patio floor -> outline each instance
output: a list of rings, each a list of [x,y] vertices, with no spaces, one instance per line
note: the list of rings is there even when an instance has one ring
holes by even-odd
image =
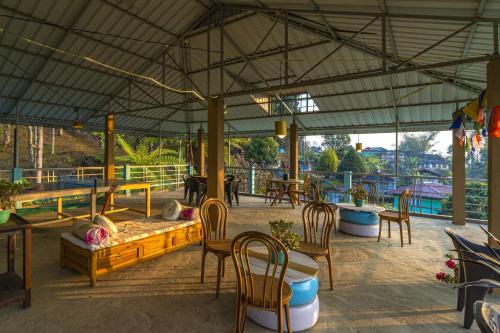
[[[33,228],[33,274],[32,307],[26,310],[16,305],[0,310],[1,332],[233,332],[235,276],[231,264],[227,265],[227,273],[221,284],[221,296],[215,300],[216,261],[214,256],[208,255],[205,284],[199,284],[201,248],[196,245],[99,278],[96,288],[89,288],[87,280],[77,272],[59,267],[59,234],[70,229],[69,222]],[[475,323],[470,331],[462,328],[463,314],[455,310],[456,291],[435,280],[435,273],[444,268],[444,255],[452,245],[442,228],[451,225],[449,221],[413,218],[413,244],[400,248],[398,226],[393,226],[393,238],[388,240],[385,226],[383,240],[377,244],[376,239],[355,237],[339,233],[332,236],[334,270],[334,291],[328,290],[328,273],[326,261],[320,262],[320,319],[311,332],[479,332]],[[246,230],[269,231],[267,221],[274,219],[290,219],[295,221],[295,227],[301,231],[300,207],[294,210],[287,204],[272,208],[265,205],[263,198],[242,197],[241,206],[230,208],[228,230],[231,236]],[[477,241],[485,240],[478,225],[469,224],[463,227],[454,226],[458,233]],[[153,213],[158,213],[163,199],[167,197],[179,198],[183,195],[178,192],[154,193],[152,199]],[[143,205],[143,197],[139,195],[131,198],[116,200],[139,206]],[[247,320],[246,332],[269,332]]]

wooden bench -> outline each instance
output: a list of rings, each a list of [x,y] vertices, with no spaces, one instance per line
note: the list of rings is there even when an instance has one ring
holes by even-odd
[[[110,273],[119,269],[131,266],[201,241],[203,232],[200,220],[188,221],[166,221],[159,217],[152,217],[136,220],[117,223],[119,233],[110,238],[110,242],[104,246],[89,245],[70,232],[63,233],[60,238],[60,266],[71,268],[83,274],[89,278],[90,286],[95,286],[97,277]]]

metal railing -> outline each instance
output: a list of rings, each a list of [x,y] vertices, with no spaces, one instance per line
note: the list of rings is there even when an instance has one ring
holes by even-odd
[[[128,180],[132,180],[150,182],[153,189],[160,190],[178,188],[184,184],[183,177],[187,170],[187,165],[151,165],[135,166],[129,166],[130,170]]]
[[[400,176],[374,173],[376,174],[352,174],[352,183],[373,182],[377,188],[377,203],[391,209],[397,209],[399,197],[402,188],[408,188],[411,193],[410,211],[416,214],[450,217],[452,213],[452,177],[418,176]],[[312,182],[316,184],[321,198],[328,202],[335,203],[344,201],[345,194],[344,173],[338,172],[304,171],[299,174],[300,179],[310,174]],[[265,193],[267,179],[274,177],[281,177],[282,169],[226,167],[226,173],[231,173],[242,180],[240,191],[245,193],[261,195]],[[487,179],[466,179],[466,205],[465,209],[466,217],[471,220],[487,220]],[[249,182],[253,182],[253,192],[249,187]]]

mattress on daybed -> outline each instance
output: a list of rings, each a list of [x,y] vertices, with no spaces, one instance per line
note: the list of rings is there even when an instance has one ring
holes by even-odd
[[[90,245],[75,235],[71,232],[64,232],[60,237],[79,247],[93,251],[106,248],[125,243],[146,238],[150,236],[161,234],[170,231],[190,226],[201,221],[198,219],[189,221],[181,220],[170,221],[163,219],[160,215],[147,218],[138,219],[129,221],[117,222],[118,233],[110,237],[108,243],[105,245]]]

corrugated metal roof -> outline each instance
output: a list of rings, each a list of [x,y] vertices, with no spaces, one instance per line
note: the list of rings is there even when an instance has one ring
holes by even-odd
[[[201,19],[211,9],[201,1],[150,0],[122,1],[116,0],[94,1],[79,0],[75,1],[49,0],[41,2],[11,0],[0,3],[0,26],[10,33],[0,33],[0,122],[14,122],[17,103],[21,122],[51,126],[69,126],[76,118],[76,107],[89,130],[103,128],[103,115],[110,111],[116,114],[117,130],[148,134],[178,135],[202,126],[206,128],[206,102],[185,102],[193,97],[165,91],[154,83],[75,58],[69,52],[89,57],[124,70],[153,78],[177,89],[189,88],[206,94],[209,85],[207,81],[206,26]],[[477,95],[477,90],[485,87],[485,62],[440,68],[431,72],[412,72],[311,86],[292,90],[309,93],[318,110],[297,115],[300,124],[307,133],[393,131],[398,113],[402,129],[446,129],[454,108]],[[349,38],[373,19],[367,15],[320,15],[316,12],[301,12],[290,15],[289,42],[289,83],[302,78],[308,80],[374,71],[381,67],[381,18],[376,20],[350,42],[323,61],[318,63],[341,44],[337,38]],[[275,14],[238,11],[232,8],[225,11],[224,38],[224,89],[234,92],[284,83],[283,72],[284,23]],[[389,17],[387,48],[389,55],[420,65],[492,54],[492,23],[477,22],[419,56],[415,55],[465,26],[468,22],[461,20]],[[387,0],[387,8],[383,8],[380,1],[315,0],[321,10],[380,13],[500,18],[500,0],[420,1]],[[227,97],[226,129],[232,134],[257,135],[272,133],[275,118],[253,99],[270,95]],[[220,92],[220,28],[211,27],[211,95]],[[260,4],[273,8],[313,10],[312,2],[304,0],[262,0]],[[22,41],[11,33],[18,34],[69,53],[64,54]],[[186,32],[188,49],[177,47],[169,48],[159,43],[173,43]],[[256,6],[256,1],[221,1],[227,5]],[[162,78],[163,63],[166,74]],[[183,71],[189,72],[187,80]]]

